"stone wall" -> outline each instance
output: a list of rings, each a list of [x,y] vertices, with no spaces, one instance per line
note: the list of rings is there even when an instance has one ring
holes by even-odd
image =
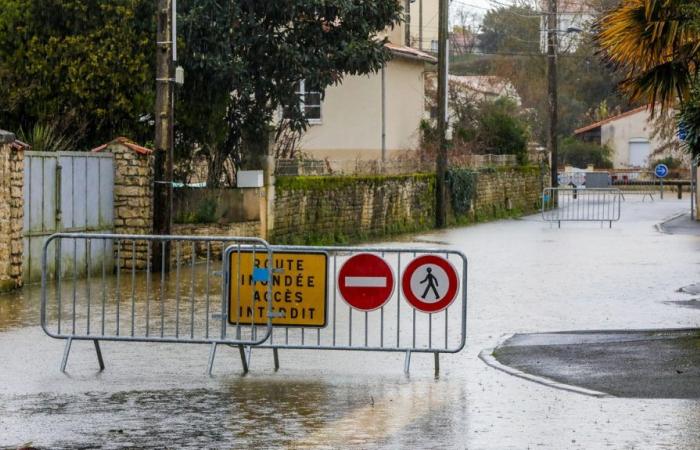
[[[152,150],[137,145],[124,138],[119,138],[114,141],[92,151],[104,151],[112,153],[114,157],[115,174],[114,183],[114,233],[121,234],[152,234],[153,210],[153,193]],[[135,262],[137,269],[145,269],[147,265],[147,243],[143,241],[137,241]],[[131,268],[132,262],[132,250],[131,245],[124,245],[120,252],[121,268]]]
[[[222,224],[173,224],[172,231],[174,235],[195,236],[219,236],[242,237],[256,237],[261,235],[261,221],[252,221]],[[181,264],[189,262],[192,256],[192,244],[188,242],[183,242],[180,247],[180,256]],[[210,258],[220,258],[223,247],[221,243],[213,242],[210,249]],[[207,246],[205,242],[195,242],[195,249],[196,257],[206,257],[207,253]],[[170,255],[171,265],[175,265],[177,257],[176,247],[172,246]]]
[[[406,232],[425,230],[433,226],[434,218],[434,195],[435,176],[427,174],[400,176],[340,177],[278,177],[275,189],[274,215],[275,219],[271,241],[277,244],[336,244]]]
[[[347,177],[277,177],[274,209],[275,221],[271,241],[276,244],[336,244],[383,237],[400,233],[423,231],[433,228],[435,215],[435,174],[417,174],[401,176]],[[533,213],[538,210],[542,186],[542,177],[539,167],[510,168],[481,170],[476,175],[476,187],[471,209],[466,214],[454,215],[448,194],[448,218],[450,224],[462,224]]]
[[[22,239],[23,223],[23,193],[24,145],[15,139],[13,134],[0,130],[0,291],[5,291],[21,287],[23,283],[22,276],[22,263],[23,243]]]
[[[543,178],[539,167],[523,167],[525,168],[507,169],[483,170],[478,173],[477,192],[471,219],[477,221],[509,216],[527,214],[537,212],[540,206],[540,198],[543,188]]]

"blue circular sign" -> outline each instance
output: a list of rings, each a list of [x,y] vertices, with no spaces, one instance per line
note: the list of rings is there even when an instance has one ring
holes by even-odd
[[[669,171],[668,167],[664,164],[657,164],[655,167],[655,175],[660,178],[663,178],[667,176]]]

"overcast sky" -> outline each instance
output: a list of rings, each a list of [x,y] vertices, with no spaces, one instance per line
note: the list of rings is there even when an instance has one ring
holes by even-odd
[[[474,15],[476,23],[478,24],[488,10],[511,5],[515,3],[520,4],[528,4],[534,7],[536,3],[536,0],[451,0],[450,6],[451,18],[454,23],[456,15],[459,10],[465,10]]]

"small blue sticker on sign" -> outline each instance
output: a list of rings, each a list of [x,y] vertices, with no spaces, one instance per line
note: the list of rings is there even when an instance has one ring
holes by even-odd
[[[268,269],[264,268],[254,268],[253,271],[253,282],[268,282],[270,279],[270,272]]]

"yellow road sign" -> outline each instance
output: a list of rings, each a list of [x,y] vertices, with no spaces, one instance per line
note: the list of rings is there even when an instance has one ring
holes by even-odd
[[[263,269],[268,267],[267,254],[242,250],[229,252],[228,276],[229,284],[228,294],[229,312],[229,323],[245,325],[266,325],[269,293],[267,280],[272,279],[272,312],[285,317],[274,317],[272,323],[277,326],[291,326],[322,327],[326,326],[327,284],[327,254],[323,252],[277,252],[273,254],[272,274]]]

